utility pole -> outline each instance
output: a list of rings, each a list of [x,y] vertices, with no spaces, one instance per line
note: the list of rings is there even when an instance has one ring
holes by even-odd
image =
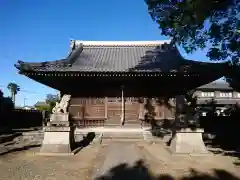
[[[24,108],[26,105],[26,100],[28,99],[24,97]]]

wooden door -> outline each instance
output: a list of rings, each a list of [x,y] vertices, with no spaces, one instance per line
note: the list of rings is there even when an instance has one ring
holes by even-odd
[[[109,125],[117,126],[121,125],[121,97],[108,97],[107,100],[108,100],[107,109],[108,109],[107,112],[108,119],[106,124]]]
[[[126,126],[128,124],[135,124],[140,125],[141,123],[141,121],[139,119],[139,115],[140,105],[137,98],[131,97],[126,97],[125,100],[125,122]]]
[[[101,119],[105,117],[105,98],[88,98],[88,100],[86,102],[85,107],[85,111],[84,118],[95,119],[99,118]]]

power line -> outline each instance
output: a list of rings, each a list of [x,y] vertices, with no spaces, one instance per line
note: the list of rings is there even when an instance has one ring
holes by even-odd
[[[30,91],[24,90],[20,90],[20,92],[24,92],[29,93],[43,95],[47,95],[51,93],[47,93],[45,94],[46,93],[41,93]]]
[[[20,89],[19,92],[24,92],[34,94],[45,95],[52,94],[50,93],[42,93],[31,91],[26,90],[22,89]],[[1,87],[5,87],[7,86],[1,85],[0,86]]]

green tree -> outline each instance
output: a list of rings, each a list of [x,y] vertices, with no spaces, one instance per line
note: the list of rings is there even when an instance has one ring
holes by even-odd
[[[185,99],[183,107],[183,111],[180,113],[184,114],[187,118],[185,118],[185,125],[188,125],[186,126],[196,128],[198,125],[198,121],[197,123],[198,118],[196,118],[196,116],[198,112],[197,107],[198,107],[197,103],[197,99],[198,100],[196,95],[195,95],[193,90],[190,91],[184,94],[184,99]]]
[[[40,106],[36,106],[36,109],[40,111],[51,111],[50,106],[48,105],[42,105]]]
[[[12,101],[11,98],[7,97],[4,97],[3,93],[0,89],[0,117],[2,112],[3,113],[13,109],[14,106]]]
[[[170,37],[178,45],[182,46],[188,54],[200,49],[208,48],[207,56],[213,61],[230,60],[232,67],[234,67],[234,71],[227,75],[227,79],[233,87],[235,85],[240,87],[238,82],[240,77],[239,72],[240,42],[240,0],[210,0],[206,1],[200,0],[145,0],[148,6],[149,12],[154,21],[158,23],[162,35]]]
[[[58,95],[48,94],[46,97],[46,102],[49,106],[49,111],[52,111],[53,108],[56,104],[56,102],[59,102],[59,98]]]
[[[0,90],[0,102],[2,100],[4,96],[3,97],[3,93],[1,89]]]
[[[13,83],[9,83],[7,87],[10,91],[12,100],[15,106],[15,99],[16,95],[20,90],[20,88],[17,84]]]
[[[200,49],[210,46],[207,56],[212,60],[224,60],[228,59],[233,60],[238,60],[240,51],[240,32],[239,34],[240,26],[240,0],[210,0],[206,1],[200,0],[178,0],[174,1],[170,0],[146,0],[151,17],[158,23],[161,30],[162,35],[169,36],[177,43],[183,46],[187,53],[192,52],[200,48]]]

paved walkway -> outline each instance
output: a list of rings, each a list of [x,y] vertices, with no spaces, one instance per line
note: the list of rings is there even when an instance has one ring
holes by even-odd
[[[108,174],[111,169],[117,166],[125,164],[131,166],[141,159],[141,156],[138,150],[135,146],[134,143],[129,142],[113,142],[107,147],[106,152],[106,157],[100,169],[97,169],[95,173],[93,175],[93,179],[95,179],[100,176],[102,176]]]
[[[105,156],[102,161],[98,167],[98,169],[93,172],[93,180],[100,180],[104,179],[109,180],[126,179],[146,180],[153,179],[164,179],[164,175],[166,175],[168,179],[174,180],[181,179],[193,177],[193,179],[200,177],[199,179],[223,180],[227,179],[240,180],[236,177],[240,177],[240,171],[239,167],[234,166],[232,157],[216,156],[190,156],[186,155],[178,156],[173,156],[168,152],[163,144],[147,144],[145,141],[133,143],[133,142],[125,143],[127,142],[109,142],[108,146],[106,147]]]

